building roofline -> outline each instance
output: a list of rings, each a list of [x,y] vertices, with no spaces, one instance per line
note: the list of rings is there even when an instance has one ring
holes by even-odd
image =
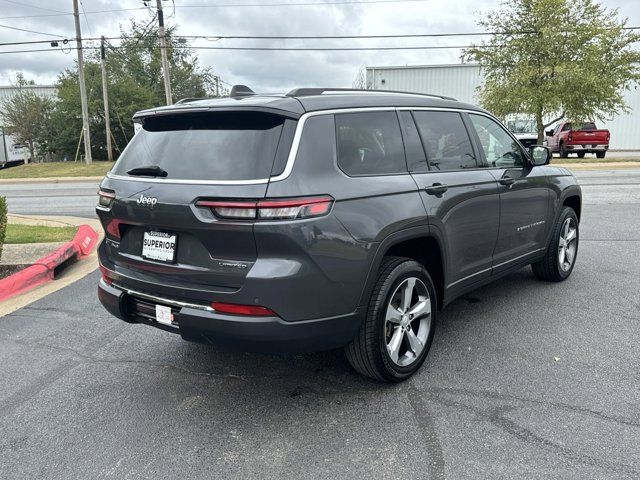
[[[26,85],[22,86],[12,85],[0,85],[0,89],[11,89],[32,88],[50,88],[55,89],[58,88],[54,85]]]
[[[385,70],[408,69],[426,69],[462,67],[477,67],[481,66],[477,63],[462,63],[460,64],[442,64],[420,65],[389,66],[367,66],[365,70]]]

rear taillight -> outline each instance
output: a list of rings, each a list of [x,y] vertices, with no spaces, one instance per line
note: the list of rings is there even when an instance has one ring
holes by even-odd
[[[195,203],[197,207],[210,208],[217,217],[226,219],[247,220],[288,220],[318,217],[328,214],[333,204],[334,200],[330,195],[282,199],[250,200],[200,200]]]
[[[574,132],[570,131],[568,135],[568,141],[572,141],[572,137],[573,137],[572,133]]]
[[[98,203],[101,207],[110,208],[113,201],[115,197],[115,192],[100,189],[97,193],[99,197],[98,202]]]
[[[274,312],[267,308],[262,306],[246,305],[235,304],[220,302],[212,302],[211,307],[217,312],[235,315],[252,316],[277,316]]]

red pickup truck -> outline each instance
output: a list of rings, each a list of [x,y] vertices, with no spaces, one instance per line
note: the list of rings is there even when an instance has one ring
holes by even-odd
[[[570,122],[565,122],[557,125],[554,129],[545,132],[547,137],[546,143],[552,152],[560,153],[560,157],[567,157],[569,153],[576,153],[579,158],[583,158],[586,153],[595,153],[598,158],[604,158],[609,147],[610,133],[608,129],[597,129],[595,123],[591,122],[585,122],[577,125],[578,129]]]

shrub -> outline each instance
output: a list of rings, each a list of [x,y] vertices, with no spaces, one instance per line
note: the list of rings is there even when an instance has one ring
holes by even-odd
[[[5,238],[6,229],[7,221],[7,210],[6,201],[5,197],[0,196],[0,260],[2,256],[2,249]]]

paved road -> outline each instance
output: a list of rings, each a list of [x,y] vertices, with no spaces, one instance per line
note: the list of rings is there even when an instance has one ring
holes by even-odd
[[[0,478],[282,478],[585,479],[640,479],[640,260],[640,199],[630,171],[617,176],[595,173],[582,176],[586,184],[579,261],[569,281],[555,285],[538,282],[527,268],[454,302],[442,313],[430,357],[415,378],[398,386],[383,386],[353,374],[340,352],[283,357],[236,353],[181,341],[179,337],[144,326],[124,324],[104,313],[94,296],[97,273],[0,320]]]
[[[58,215],[64,215],[94,218],[97,199],[98,182],[70,182],[66,183],[6,183],[0,184],[0,194],[7,197],[9,212],[17,214]]]
[[[96,194],[99,182],[76,182],[72,183],[48,184],[0,184],[0,193],[8,198],[9,211],[16,214],[67,215],[91,218],[95,217]],[[608,203],[617,201],[626,202],[630,193],[636,200],[640,199],[640,169],[620,169],[603,171],[581,171],[575,172],[581,183],[592,197],[592,201]],[[608,186],[612,184],[625,186],[612,192]]]

